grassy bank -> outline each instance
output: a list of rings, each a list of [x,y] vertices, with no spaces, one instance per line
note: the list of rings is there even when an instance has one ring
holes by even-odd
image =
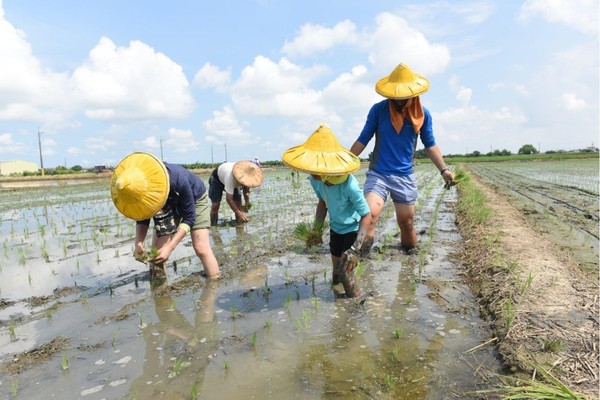
[[[551,399],[585,399],[590,398],[569,388],[576,383],[568,380],[561,370],[560,357],[555,354],[562,351],[567,358],[570,350],[577,357],[575,346],[556,338],[555,332],[544,323],[545,316],[532,311],[545,306],[544,300],[537,296],[537,290],[547,290],[537,271],[533,271],[526,265],[525,255],[516,250],[512,253],[504,241],[506,232],[512,228],[503,226],[515,218],[498,215],[498,198],[490,199],[474,176],[461,172],[466,177],[457,187],[459,196],[456,208],[457,222],[464,241],[458,254],[464,267],[472,290],[479,300],[482,315],[489,323],[494,335],[489,342],[494,343],[503,362],[507,368],[507,375],[501,379],[506,385],[491,392],[504,398]],[[537,331],[537,336],[532,341],[531,331],[526,331],[533,325]]]

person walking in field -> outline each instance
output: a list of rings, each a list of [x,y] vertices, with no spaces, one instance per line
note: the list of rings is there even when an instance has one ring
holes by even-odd
[[[263,175],[261,167],[252,161],[239,161],[237,162],[227,162],[223,163],[214,169],[209,179],[209,197],[212,203],[210,215],[210,221],[213,226],[217,224],[218,220],[218,214],[223,192],[226,193],[226,202],[234,213],[237,223],[244,223],[249,221],[245,213],[251,208],[250,197],[250,188],[261,186],[263,179]],[[242,194],[244,198],[244,204],[242,207]]]
[[[341,146],[328,126],[322,123],[303,145],[292,147],[284,152],[282,158],[285,164],[295,169],[309,174],[309,180],[318,199],[315,217],[315,225],[324,223],[328,213],[330,221],[330,251],[333,268],[333,285],[343,284],[346,297],[355,297],[360,295],[360,290],[354,280],[354,270],[358,264],[358,256],[371,220],[371,213],[368,205],[356,179],[351,173],[360,169],[360,159]]]
[[[206,188],[202,180],[196,175],[182,166],[161,161],[150,153],[135,152],[122,159],[113,172],[110,189],[113,202],[119,212],[136,221],[136,229],[134,257],[141,261],[150,261],[151,273],[157,278],[166,277],[166,262],[176,247],[187,234],[191,235],[192,245],[203,266],[205,278],[216,279],[222,274],[209,242],[210,214]],[[151,218],[154,222],[154,233],[152,241],[153,254],[149,256],[144,245]]]
[[[415,204],[418,193],[413,167],[414,157],[418,138],[423,143],[426,153],[441,174],[448,187],[455,183],[455,176],[445,163],[441,152],[435,141],[431,116],[428,110],[421,105],[420,96],[428,90],[429,82],[426,78],[413,72],[406,64],[401,63],[387,76],[379,80],[375,86],[375,91],[387,99],[372,106],[362,131],[350,149],[353,154],[359,156],[375,135],[375,144],[364,186],[364,192],[371,211],[372,219],[367,233],[365,251],[369,250],[374,240],[375,226],[389,194],[394,204],[397,222],[401,232],[401,247],[408,252],[413,252],[418,243],[414,226]]]

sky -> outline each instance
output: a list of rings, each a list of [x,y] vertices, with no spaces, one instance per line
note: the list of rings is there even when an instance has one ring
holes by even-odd
[[[527,143],[541,151],[577,149],[599,144],[599,2],[595,0],[478,0],[472,1],[246,0],[200,1],[118,0],[87,1],[69,0],[0,0],[0,160],[43,161],[45,168],[101,165],[114,166],[132,151],[147,151],[171,163],[214,163],[247,159],[280,160],[285,149],[302,143],[323,123],[327,123],[342,145],[349,148],[361,132],[370,106],[384,99],[374,91],[375,83],[403,62],[430,81],[430,88],[420,99],[432,116],[435,139],[443,154],[462,154],[506,149],[514,153]],[[373,139],[361,156],[366,157],[374,145]]]

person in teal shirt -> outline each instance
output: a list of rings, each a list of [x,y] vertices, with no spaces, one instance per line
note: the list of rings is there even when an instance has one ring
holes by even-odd
[[[358,263],[358,254],[361,249],[371,218],[371,213],[367,202],[357,180],[351,173],[360,168],[360,160],[346,149],[341,146],[331,131],[326,125],[322,124],[303,145],[290,148],[284,153],[283,158],[284,163],[296,169],[310,174],[309,180],[318,200],[315,217],[315,224],[323,224],[328,213],[330,222],[330,241],[329,245],[333,268],[333,285],[343,283],[346,297],[355,297],[361,294],[354,281],[353,272]]]

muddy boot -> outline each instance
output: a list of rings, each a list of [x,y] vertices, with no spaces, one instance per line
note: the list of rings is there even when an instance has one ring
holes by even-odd
[[[346,297],[351,298],[358,297],[361,293],[360,289],[356,283],[354,271],[358,264],[358,259],[354,257],[341,262],[338,265],[338,272],[340,279],[345,291]],[[348,269],[348,272],[344,271]]]
[[[148,265],[149,266],[150,284],[151,288],[154,289],[159,287],[165,284],[167,280],[166,267],[165,263],[159,263],[149,262]]]

